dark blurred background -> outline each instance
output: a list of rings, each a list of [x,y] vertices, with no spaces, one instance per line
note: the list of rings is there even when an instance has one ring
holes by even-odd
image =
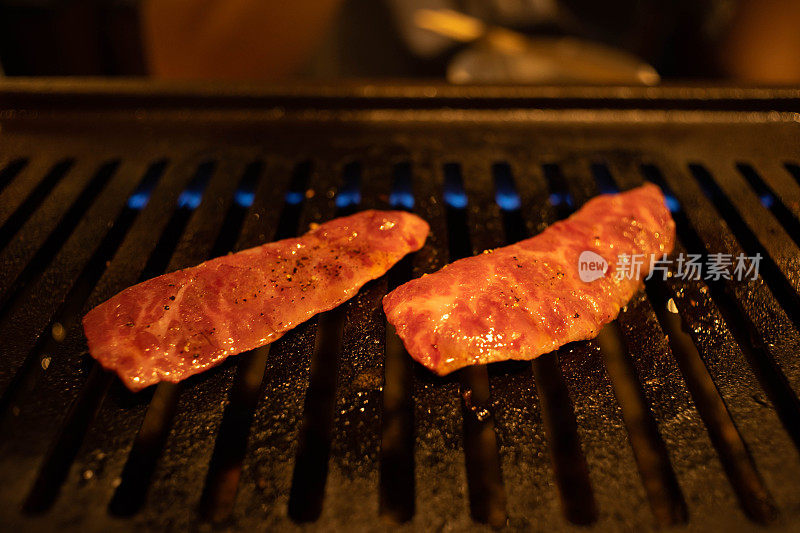
[[[783,0],[291,0],[0,0],[0,63],[6,76],[98,75],[103,76],[149,76],[174,79],[273,80],[302,77],[307,79],[364,78],[446,78],[455,82],[622,82],[633,71],[646,83],[657,83],[658,77],[643,76],[641,68],[653,68],[663,80],[729,80],[746,83],[775,84],[800,82],[800,0]]]

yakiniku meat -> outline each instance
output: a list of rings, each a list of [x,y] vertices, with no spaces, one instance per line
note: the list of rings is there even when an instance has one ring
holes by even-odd
[[[649,184],[627,192],[594,198],[568,219],[554,224],[535,237],[450,264],[437,272],[408,282],[384,297],[383,304],[389,322],[393,324],[411,356],[432,371],[443,375],[465,366],[512,359],[530,360],[570,342],[593,338],[605,324],[615,319],[621,309],[639,289],[651,267],[651,259],[659,261],[673,249],[675,227],[659,187]],[[579,263],[582,259],[585,263],[582,276]]]
[[[105,368],[115,371],[128,388],[135,391],[161,381],[177,382],[218,364],[229,356],[273,342],[294,327],[321,312],[332,309],[354,296],[365,283],[382,275],[404,256],[422,247],[429,231],[428,224],[415,215],[396,211],[366,211],[325,223],[300,237],[282,240],[207,261],[194,267],[162,275],[126,289],[90,311],[82,320],[90,352]]]

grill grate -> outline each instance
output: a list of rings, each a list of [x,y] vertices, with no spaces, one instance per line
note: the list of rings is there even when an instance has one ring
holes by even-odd
[[[134,86],[86,89],[67,86],[45,98],[15,84],[0,89],[8,97],[0,121],[0,525],[30,529],[121,529],[194,527],[209,522],[241,530],[298,527],[380,529],[381,521],[421,528],[462,528],[481,525],[562,530],[573,522],[605,530],[684,525],[742,530],[759,523],[790,530],[799,523],[800,337],[800,173],[794,93],[691,91],[626,96],[616,90],[557,93],[538,90],[437,88],[442,94],[387,89],[251,94],[187,93],[184,104],[173,92],[150,93]],[[536,360],[467,369],[446,378],[435,377],[411,362],[380,311],[381,298],[391,288],[453,260],[534,235],[596,194],[634,187],[645,179],[663,186],[678,225],[678,252],[763,255],[760,278],[748,281],[652,281],[596,340],[572,344]],[[411,208],[431,223],[432,235],[424,248],[363,289],[351,302],[299,326],[273,345],[242,355],[179,385],[163,384],[134,396],[87,356],[79,319],[87,310],[138,280],[199,263],[204,259],[303,232],[310,224],[366,208]]]

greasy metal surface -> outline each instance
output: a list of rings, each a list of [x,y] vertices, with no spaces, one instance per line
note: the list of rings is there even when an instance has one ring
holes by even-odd
[[[583,524],[598,530],[650,530],[662,527],[793,530],[800,526],[800,361],[800,283],[798,150],[800,94],[796,89],[455,88],[442,86],[250,87],[161,87],[133,84],[14,82],[0,85],[0,379],[0,527],[40,530],[124,530],[219,527],[234,530],[313,529],[455,529],[563,530]],[[564,347],[533,362],[502,363],[438,378],[409,361],[381,314],[380,299],[393,285],[439,268],[454,258],[531,236],[601,191],[631,188],[646,178],[670,189],[678,202],[678,251],[763,255],[759,280],[650,283],[597,339]],[[133,395],[89,359],[78,320],[86,310],[142,278],[198,263],[205,258],[303,232],[310,224],[361,208],[409,207],[401,180],[410,180],[414,210],[432,224],[427,246],[338,309],[303,324],[273,345],[235,358],[176,387],[162,386]],[[500,181],[515,188],[520,207],[494,201]]]

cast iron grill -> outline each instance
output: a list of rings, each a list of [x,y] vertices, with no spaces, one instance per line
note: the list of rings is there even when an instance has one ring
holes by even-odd
[[[677,527],[749,529],[757,523],[788,530],[800,525],[799,289],[800,157],[796,141],[800,92],[717,89],[529,89],[420,87],[158,90],[131,84],[46,87],[24,82],[0,86],[0,350],[0,525],[30,529],[131,529],[218,526],[233,529],[406,527],[448,529],[491,526],[515,529],[564,529],[575,523],[601,529]],[[678,227],[678,252],[762,255],[758,280],[652,281],[595,340],[570,345],[536,360],[474,367],[440,379],[412,363],[381,314],[380,299],[390,288],[454,260],[533,235],[598,193],[631,188],[646,179],[663,186]],[[235,250],[304,232],[311,224],[362,208],[412,209],[432,223],[428,244],[339,308],[305,323],[269,347],[244,354],[179,385],[165,384],[133,395],[88,358],[79,319],[88,309],[137,281]]]

